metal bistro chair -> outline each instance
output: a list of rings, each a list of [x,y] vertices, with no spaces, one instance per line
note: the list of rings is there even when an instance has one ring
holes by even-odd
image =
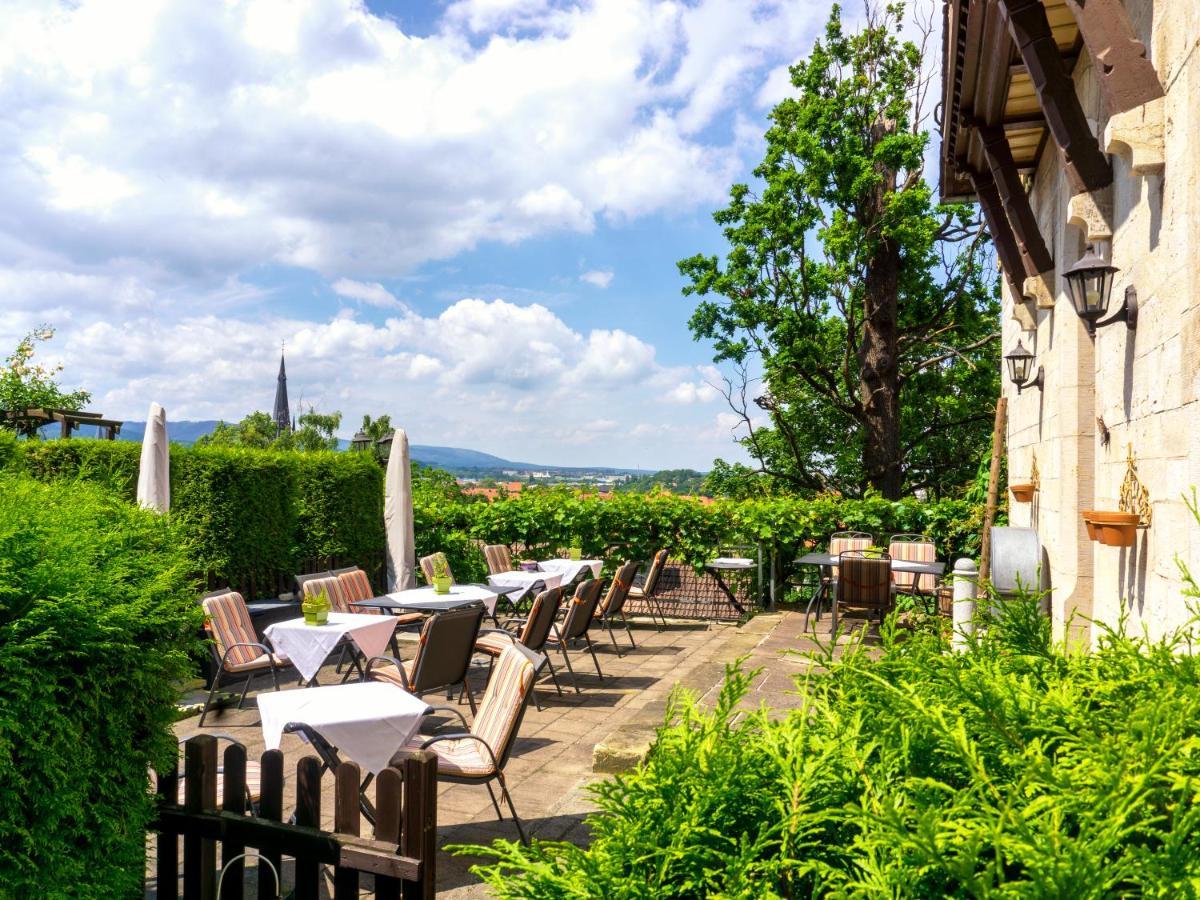
[[[562,696],[562,691],[548,654],[543,653],[562,602],[563,590],[560,586],[540,592],[535,598],[527,618],[521,619],[507,619],[503,621],[511,626],[519,626],[520,630],[516,633],[502,628],[481,629],[474,649],[491,657],[492,664],[511,646],[518,643],[541,658],[534,675],[539,675],[543,666],[548,669],[558,694]],[[535,694],[534,703],[540,711],[541,705]]]
[[[634,560],[622,565],[615,574],[605,597],[594,615],[607,630],[614,647],[619,657],[624,656],[613,632],[613,623],[618,617],[626,631],[632,646],[636,650],[636,645],[629,625],[623,611],[635,576],[640,564]]]
[[[578,677],[571,665],[568,653],[568,646],[574,642],[583,641],[593,660],[599,679],[603,681],[603,675],[588,631],[595,618],[595,614],[600,598],[602,583],[599,579],[592,578],[579,584],[568,607],[563,622],[553,626],[550,642],[557,646],[561,653],[566,666],[571,675],[573,684],[577,693],[581,693],[578,684]]]
[[[506,545],[497,544],[483,546],[483,552],[488,568],[489,574],[494,575],[512,571],[513,567],[510,548]]]
[[[205,628],[211,639],[211,648],[217,667],[213,675],[212,682],[198,725],[202,727],[215,695],[225,674],[245,675],[246,679],[238,704],[239,709],[243,708],[245,698],[255,674],[270,671],[275,691],[279,691],[278,670],[292,665],[285,656],[277,654],[258,639],[242,596],[233,590],[222,590],[204,597],[201,602],[205,615]]]
[[[655,554],[647,574],[641,585],[631,586],[628,590],[628,598],[645,602],[653,622],[655,618],[655,611],[662,623],[659,628],[660,632],[666,625],[665,617],[655,595],[661,573],[667,560],[668,550],[662,549]]]
[[[826,567],[821,567],[820,581],[805,610],[804,631],[808,630],[809,618],[815,607],[816,621],[820,621],[822,605],[827,598],[832,606],[835,600],[838,571],[837,567]],[[844,531],[831,534],[827,553],[835,558],[845,551],[862,551],[872,547],[873,537],[870,533],[854,531]]]
[[[368,660],[363,680],[389,681],[416,696],[433,690],[461,685],[473,714],[477,709],[467,676],[473,651],[485,611],[481,602],[435,614],[427,620],[421,632],[415,657],[407,662],[388,656],[376,656]]]
[[[889,539],[888,552],[892,559],[916,562],[936,562],[936,546],[930,537],[919,534],[896,534]],[[938,576],[926,573],[913,573],[892,571],[893,584],[898,592],[933,596],[938,589]]]
[[[879,622],[890,611],[894,603],[892,584],[891,557],[886,554],[879,556],[868,556],[862,550],[847,550],[839,554],[839,572],[833,609],[832,629],[836,633],[840,608],[863,609],[868,619],[874,612]]]

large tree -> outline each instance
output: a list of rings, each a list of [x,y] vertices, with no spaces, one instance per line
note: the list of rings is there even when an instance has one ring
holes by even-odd
[[[765,158],[755,170],[756,185],[734,184],[728,206],[714,214],[730,246],[724,260],[702,254],[682,261],[679,269],[690,281],[684,292],[700,298],[690,322],[695,337],[714,341],[717,360],[735,363],[740,375],[726,383],[726,396],[749,432],[742,440],[763,474],[790,490],[836,490],[853,495],[872,488],[891,498],[921,487],[939,494],[967,483],[987,438],[998,384],[998,295],[985,232],[969,207],[939,204],[923,173],[929,138],[922,106],[930,79],[922,74],[923,48],[898,37],[903,7],[869,10],[863,29],[847,34],[837,6],[809,58],[790,70],[796,92],[773,109]]]

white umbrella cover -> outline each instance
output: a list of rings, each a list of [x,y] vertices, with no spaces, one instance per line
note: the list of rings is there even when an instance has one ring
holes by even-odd
[[[137,489],[137,502],[141,507],[161,513],[168,512],[170,504],[169,465],[169,449],[165,411],[158,403],[151,403],[146,424],[140,461]]]
[[[415,535],[413,515],[411,476],[408,439],[404,430],[398,429],[393,433],[386,472],[384,514],[386,533],[386,563],[388,592],[416,588],[415,569]]]

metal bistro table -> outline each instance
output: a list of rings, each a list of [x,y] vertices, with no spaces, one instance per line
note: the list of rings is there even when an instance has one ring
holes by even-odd
[[[944,573],[946,564],[942,561],[925,562],[895,559],[891,559],[891,571],[909,573],[917,575],[926,574],[940,576]],[[806,565],[836,569],[839,564],[839,557],[828,553],[812,552],[798,558],[794,562],[798,565]],[[821,583],[806,607],[805,621],[815,604],[818,618],[820,614],[820,604],[827,593],[827,585]],[[913,584],[914,591],[918,579],[914,579]]]
[[[752,559],[740,557],[719,557],[706,563],[704,567],[712,573],[718,586],[735,609],[741,614],[745,614],[746,610],[742,603],[738,600],[734,591],[728,586],[723,573],[746,572],[755,567],[757,563]]]

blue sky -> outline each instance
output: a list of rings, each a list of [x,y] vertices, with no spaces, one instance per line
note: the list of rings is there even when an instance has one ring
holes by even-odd
[[[85,0],[62,5],[29,0],[0,8],[0,98],[11,126],[0,132],[0,169],[9,197],[0,213],[0,337],[7,346],[43,321],[59,329],[46,353],[63,364],[63,381],[93,390],[95,410],[139,420],[151,401],[163,403],[170,418],[236,418],[270,405],[279,343],[286,340],[292,398],[344,413],[347,436],[363,413],[390,413],[415,442],[457,445],[544,463],[707,468],[715,456],[739,457],[708,347],[691,340],[677,260],[724,246],[711,217],[734,180],[745,180],[759,155],[768,110],[787,89],[785,66],[807,53],[829,7],[771,0],[580,0],[457,0],[422,4],[387,0],[246,0],[217,7],[172,1]]]

